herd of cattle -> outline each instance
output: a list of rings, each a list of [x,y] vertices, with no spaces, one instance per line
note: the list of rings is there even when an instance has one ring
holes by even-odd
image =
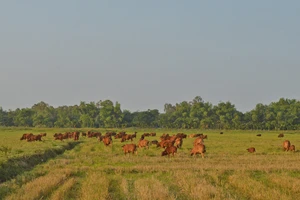
[[[156,145],[157,148],[162,148],[165,150],[160,154],[163,156],[170,155],[174,156],[178,149],[182,148],[183,140],[188,137],[191,138],[195,138],[193,144],[190,154],[192,156],[200,153],[203,159],[205,154],[206,150],[204,143],[204,139],[207,139],[207,135],[201,134],[192,134],[188,135],[183,133],[178,133],[170,136],[169,134],[164,134],[160,137],[160,141],[155,140],[151,140],[144,139],[147,137],[156,136],[156,133],[145,133],[141,135],[141,136],[137,144],[126,144],[122,146],[125,155],[128,153],[137,154],[137,148],[145,148],[149,149],[149,145]],[[96,138],[101,142],[103,142],[105,146],[112,146],[113,142],[113,138],[116,139],[120,139],[121,142],[129,141],[133,141],[137,136],[137,132],[132,134],[128,134],[123,131],[118,133],[114,132],[107,132],[104,134],[97,132],[87,131],[89,132],[82,132],[81,137]],[[79,130],[74,132],[57,133],[53,134],[54,140],[60,140],[62,141],[66,139],[74,139],[75,141],[79,140],[80,134]],[[21,140],[25,140],[29,142],[36,141],[42,141],[42,137],[44,137],[48,134],[42,133],[35,135],[31,133],[24,133],[20,139]],[[283,143],[283,151],[291,151],[295,152],[295,145],[291,145],[290,140],[285,140]],[[256,151],[254,147],[251,147],[247,149],[248,152],[253,153]],[[280,133],[277,137],[284,137],[284,134]],[[257,134],[257,136],[261,136],[261,134]],[[221,131],[220,134],[224,134]]]

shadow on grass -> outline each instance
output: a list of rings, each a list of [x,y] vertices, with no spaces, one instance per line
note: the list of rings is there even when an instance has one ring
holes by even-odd
[[[74,148],[77,145],[81,143],[82,142],[68,142],[68,143],[60,148],[46,149],[48,150],[37,152],[32,155],[15,158],[8,159],[7,161],[1,164],[0,165],[0,183],[2,183],[14,178],[18,175],[22,174],[24,172],[32,170],[35,166],[44,162],[59,155],[64,153],[66,150],[70,150]]]

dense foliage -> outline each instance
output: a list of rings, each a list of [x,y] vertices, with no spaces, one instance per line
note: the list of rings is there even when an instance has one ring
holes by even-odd
[[[214,129],[250,129],[273,130],[293,130],[300,129],[300,101],[293,99],[286,99],[282,98],[277,102],[273,102],[269,105],[257,104],[255,108],[249,112],[243,113],[237,110],[233,104],[229,102],[221,102],[217,105],[213,105],[208,102],[204,102],[201,97],[197,96],[191,102],[185,101],[173,105],[168,103],[164,105],[164,113],[160,113],[157,109],[142,111],[131,112],[128,110],[121,110],[121,104],[117,102],[115,104],[110,100],[86,103],[81,101],[79,105],[69,106],[62,106],[55,108],[44,102],[37,103],[30,108],[25,108],[6,111],[0,107],[0,126],[44,127],[102,127],[109,128],[132,127],[155,128],[159,127],[166,128],[191,128]]]

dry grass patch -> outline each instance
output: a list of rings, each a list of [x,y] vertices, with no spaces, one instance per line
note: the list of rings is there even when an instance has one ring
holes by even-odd
[[[225,195],[223,194],[221,189],[214,186],[204,178],[205,173],[204,171],[198,172],[200,171],[196,171],[192,172],[183,170],[173,173],[173,179],[174,183],[176,183],[183,193],[191,199],[224,199]]]
[[[237,172],[232,175],[228,177],[228,181],[232,186],[236,188],[236,190],[245,195],[249,197],[249,199],[258,200],[272,199],[273,200],[290,200],[295,199],[285,194],[281,193],[277,188],[272,188],[268,187],[259,181],[253,180],[249,175],[249,173],[245,172],[244,173],[240,172]]]
[[[56,170],[58,171],[53,171],[50,173],[44,176],[39,177],[33,180],[22,186],[19,190],[15,191],[15,193],[5,198],[5,199],[10,200],[16,200],[16,199],[20,200],[24,200],[41,199],[48,195],[54,190],[62,184],[71,174],[71,172],[67,170]]]
[[[168,186],[165,185],[161,182],[155,178],[151,177],[153,178],[147,178],[139,179],[134,182],[134,194],[136,195],[136,199],[143,200],[171,200],[176,199],[173,195],[169,193]]]

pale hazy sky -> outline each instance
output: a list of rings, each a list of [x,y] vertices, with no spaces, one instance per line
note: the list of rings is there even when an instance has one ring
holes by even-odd
[[[5,110],[19,108],[30,107],[34,104],[43,101],[54,106],[79,104],[81,100],[88,102],[108,99],[120,102],[122,109],[136,110],[157,109],[162,111],[165,103],[178,103],[185,100],[190,101],[197,95],[215,105],[221,101],[229,101],[235,105],[237,109],[243,112],[253,109],[257,103],[269,104],[273,101],[278,101],[280,97],[300,99],[300,1],[294,0],[284,1],[280,0],[248,1],[200,1],[162,0],[150,1],[131,0],[125,1],[92,1],[58,0],[44,1],[34,0],[22,1],[11,0],[0,2],[0,104]]]

